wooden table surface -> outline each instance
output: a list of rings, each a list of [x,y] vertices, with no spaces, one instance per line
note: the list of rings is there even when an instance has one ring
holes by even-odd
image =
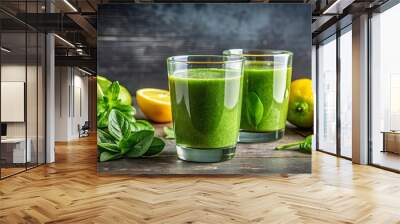
[[[97,169],[100,174],[146,175],[243,175],[247,174],[256,175],[267,175],[273,173],[311,173],[311,155],[292,150],[278,151],[273,149],[278,145],[289,143],[302,140],[307,133],[300,132],[292,126],[288,126],[284,137],[278,141],[268,143],[246,144],[238,144],[235,157],[231,160],[218,163],[202,163],[186,162],[178,159],[176,155],[175,140],[166,140],[167,145],[163,151],[159,156],[150,158],[124,159],[105,162],[98,162]],[[163,136],[162,128],[166,125],[156,125],[156,135]]]

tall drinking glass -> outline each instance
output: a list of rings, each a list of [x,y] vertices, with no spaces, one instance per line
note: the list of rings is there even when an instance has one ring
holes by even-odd
[[[176,145],[177,153],[179,158],[186,161],[203,162],[216,162],[228,160],[234,157],[239,132],[242,97],[243,75],[243,71],[244,59],[239,56],[195,55],[193,56],[175,56],[167,59],[169,86],[170,90],[174,129],[176,137]]]
[[[239,142],[268,142],[280,139],[284,134],[287,116],[289,96],[292,73],[292,53],[288,51],[272,50],[254,50],[232,49],[224,51],[224,55],[235,55],[245,57],[244,75],[243,98]]]

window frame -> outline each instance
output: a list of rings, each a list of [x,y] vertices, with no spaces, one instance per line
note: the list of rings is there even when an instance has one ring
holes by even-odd
[[[352,23],[348,22],[350,17],[346,17],[342,20],[346,20],[347,22],[343,27],[336,29],[336,31],[330,35],[320,40],[315,44],[316,48],[315,54],[316,60],[316,91],[315,95],[316,111],[316,125],[315,123],[316,129],[316,151],[322,152],[331,155],[346,159],[347,160],[352,160],[352,158],[342,155],[341,150],[341,121],[340,114],[341,110],[340,105],[341,101],[340,96],[340,90],[341,72],[340,59],[341,61],[340,48],[340,40],[341,36],[348,32],[352,32]],[[320,145],[318,135],[320,129],[319,124],[319,116],[318,112],[319,104],[318,106],[319,100],[319,77],[320,77],[319,70],[319,55],[318,50],[321,44],[325,44],[331,41],[336,41],[336,94],[336,153],[329,152],[319,147]]]
[[[373,138],[372,121],[373,117],[372,108],[372,89],[373,91],[372,84],[373,69],[372,65],[373,61],[372,60],[373,56],[371,55],[373,54],[372,47],[373,49],[372,43],[373,39],[372,30],[373,32],[372,25],[372,20],[377,14],[381,14],[395,6],[400,5],[400,0],[389,0],[375,9],[368,11],[368,114],[367,112],[368,120],[368,165],[396,173],[400,173],[400,170],[399,170],[378,164],[374,163],[373,160],[374,147],[373,146]]]

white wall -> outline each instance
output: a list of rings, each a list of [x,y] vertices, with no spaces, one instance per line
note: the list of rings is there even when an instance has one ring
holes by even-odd
[[[55,70],[55,141],[67,141],[69,137],[68,138],[69,128],[68,120],[69,114],[69,95],[68,97],[69,91],[70,80],[69,69],[66,67],[56,67]]]
[[[2,65],[1,68],[1,80],[4,81],[18,81],[25,82],[26,69],[25,64],[23,65],[13,64],[9,64],[7,65]],[[7,125],[7,137],[25,137],[25,122],[8,122]],[[7,108],[1,108],[1,110],[7,110]],[[28,70],[32,69],[28,66]]]
[[[86,76],[82,76],[83,73],[82,73],[78,70],[75,69],[74,81],[73,85],[74,87],[74,91],[72,92],[73,96],[71,96],[74,101],[72,104],[74,104],[74,107],[72,109],[72,114],[71,127],[72,125],[71,135],[75,138],[79,137],[78,126],[79,125],[83,126],[82,125],[86,122],[84,121],[88,121],[88,77]],[[75,73],[78,72],[78,75]]]
[[[5,122],[7,125],[7,138],[25,138],[25,134],[29,140],[32,158],[32,162],[36,162],[36,158],[38,158],[40,163],[45,163],[44,159],[45,141],[44,137],[45,133],[44,106],[44,75],[42,72],[42,67],[22,64],[3,64],[1,67],[1,82],[24,82],[26,85],[26,109],[24,105],[21,109],[24,114],[26,110],[27,120],[20,122]],[[1,108],[2,112],[7,111],[8,113],[12,113],[11,108]],[[22,90],[21,94],[24,94],[24,90]],[[3,95],[2,97],[8,97]]]
[[[55,141],[67,141],[79,138],[78,125],[83,125],[88,119],[88,78],[81,72],[78,69],[70,67],[56,67],[56,75],[55,108],[55,124],[56,126]]]
[[[28,73],[29,74],[36,73],[36,66],[29,66],[25,67],[25,65],[11,64],[1,65],[1,81],[6,81],[4,82],[11,81],[26,82],[25,78],[26,74],[26,68]],[[25,130],[26,122],[7,122],[7,133],[8,137],[25,137]],[[36,108],[36,89],[28,88],[27,97],[27,103],[29,104],[34,101],[35,105],[30,105],[31,107],[33,106]],[[34,121],[35,125],[35,128],[32,124],[28,124],[28,128],[33,127],[36,130],[36,123],[37,115],[32,113],[27,113],[28,122]],[[36,85],[36,81],[29,80],[29,85]],[[0,108],[3,110],[7,110],[7,108]],[[29,134],[28,132],[28,137],[30,137]]]

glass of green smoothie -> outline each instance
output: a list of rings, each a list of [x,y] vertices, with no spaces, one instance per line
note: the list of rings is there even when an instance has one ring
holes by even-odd
[[[192,56],[176,56],[167,58],[168,76],[173,118],[173,124],[175,132],[177,154],[179,158],[186,161],[199,162],[216,162],[228,160],[234,157],[239,132],[242,98],[244,58],[240,56],[195,55],[194,55]]]
[[[293,55],[290,51],[272,50],[254,50],[230,49],[223,52],[224,55],[235,56],[242,56],[245,58],[244,73],[243,98],[239,142],[251,143],[254,142],[268,142],[280,139],[284,134],[287,116],[289,96],[292,72],[292,59]]]

